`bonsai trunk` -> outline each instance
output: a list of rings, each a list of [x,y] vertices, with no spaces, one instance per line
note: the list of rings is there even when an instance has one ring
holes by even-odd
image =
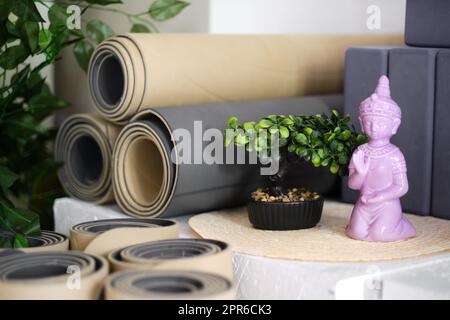
[[[282,183],[288,171],[290,164],[298,161],[298,157],[293,157],[293,159],[288,156],[287,150],[282,150],[281,154],[280,152],[279,169],[276,174],[269,176],[270,185],[269,186],[269,191],[270,195],[275,196],[281,196],[285,195],[289,192],[286,187],[282,186]]]

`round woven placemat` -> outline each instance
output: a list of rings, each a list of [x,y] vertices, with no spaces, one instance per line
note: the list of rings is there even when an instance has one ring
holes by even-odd
[[[322,218],[318,225],[312,229],[289,231],[266,231],[254,229],[249,222],[245,208],[220,211],[193,216],[189,221],[190,227],[202,237],[221,240],[230,243],[235,252],[259,256],[310,261],[343,262],[361,262],[400,259],[422,256],[450,250],[450,221],[429,217],[416,216],[408,214],[407,216],[414,225],[417,231],[417,237],[401,241],[386,243],[374,243],[349,239],[345,234],[345,229],[351,213],[352,205],[330,201],[325,201]]]

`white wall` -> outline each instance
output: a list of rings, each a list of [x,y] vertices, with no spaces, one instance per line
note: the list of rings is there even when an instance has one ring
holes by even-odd
[[[404,25],[406,0],[210,0],[210,25],[209,32],[214,33],[305,33],[311,34],[326,33],[330,34],[369,33],[403,33]],[[368,17],[366,10],[369,5],[376,5],[380,7],[381,30],[369,30],[365,24]]]

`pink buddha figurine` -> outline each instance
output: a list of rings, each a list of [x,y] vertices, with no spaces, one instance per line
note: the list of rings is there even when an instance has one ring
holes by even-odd
[[[363,132],[367,134],[369,138],[368,143],[359,146],[353,153],[349,166],[349,178],[348,185],[351,189],[360,190],[360,195],[353,209],[350,221],[347,227],[346,232],[349,237],[360,240],[381,242],[396,241],[416,236],[416,232],[410,221],[403,214],[399,199],[408,192],[407,169],[405,159],[399,148],[390,143],[390,138],[396,134],[401,122],[401,111],[398,105],[390,98],[389,79],[385,76],[381,76],[376,89],[374,93],[360,104],[359,109],[360,116],[359,118]]]

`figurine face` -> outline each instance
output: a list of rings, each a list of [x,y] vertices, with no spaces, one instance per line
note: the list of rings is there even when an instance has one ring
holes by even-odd
[[[396,133],[400,123],[400,119],[391,119],[386,117],[373,115],[366,115],[360,119],[361,125],[363,132],[367,134],[370,139],[378,140],[381,139],[388,139]]]

